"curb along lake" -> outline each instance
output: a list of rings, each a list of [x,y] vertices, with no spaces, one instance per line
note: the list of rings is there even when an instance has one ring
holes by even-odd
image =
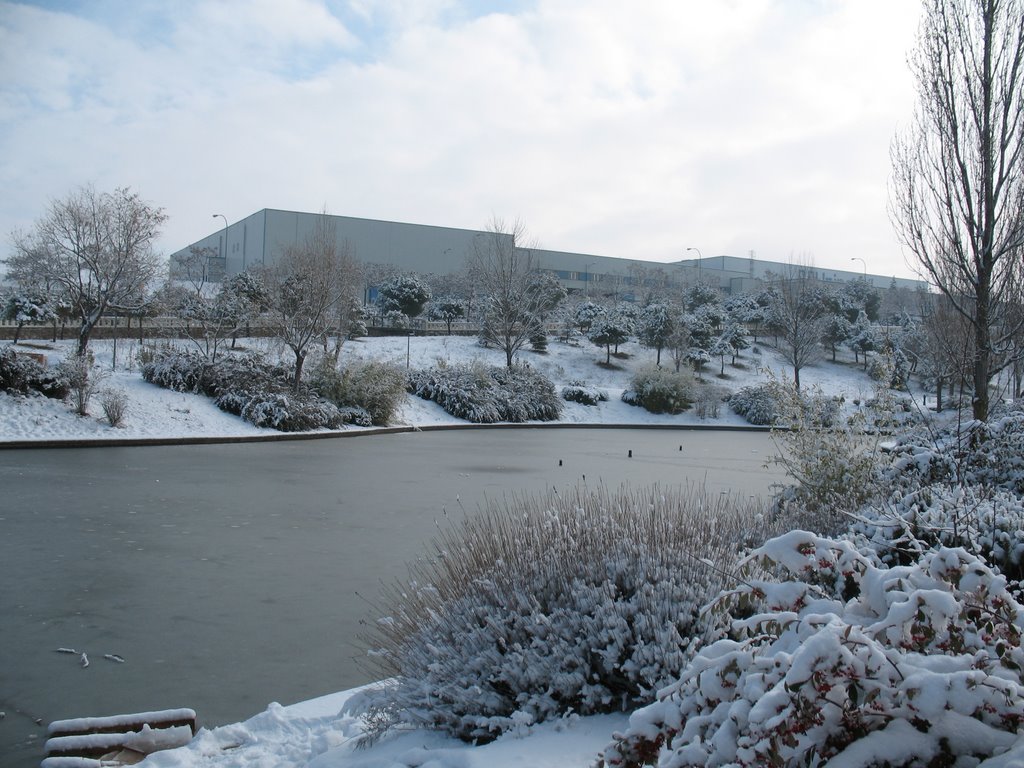
[[[356,644],[360,619],[370,618],[381,585],[404,577],[407,563],[424,553],[437,528],[475,513],[486,500],[578,486],[706,486],[709,492],[765,497],[782,473],[763,466],[776,449],[767,433],[725,431],[524,428],[456,430],[252,444],[0,451],[0,624],[3,647],[0,675],[0,752],[3,765],[39,765],[48,722],[58,719],[183,707],[195,708],[204,727],[247,719],[275,700],[285,705],[370,681]],[[90,665],[84,669],[78,655],[55,652],[60,647],[88,653]],[[124,657],[124,664],[104,659],[105,653]]]

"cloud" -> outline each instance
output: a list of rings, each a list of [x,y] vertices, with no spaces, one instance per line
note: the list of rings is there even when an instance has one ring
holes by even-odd
[[[754,251],[769,260],[804,251],[844,268],[855,254],[887,274],[900,259],[884,209],[889,142],[900,116],[911,112],[912,92],[903,57],[912,40],[917,4],[884,0],[652,2],[639,6],[601,0],[581,4],[564,0],[495,3],[264,0],[220,3],[139,4],[127,20],[103,8],[88,16],[11,3],[0,5],[0,121],[1,183],[21,194],[0,204],[0,229],[29,224],[48,200],[87,180],[102,188],[130,184],[169,211],[162,247],[170,252],[210,232],[215,211],[235,220],[263,207],[293,208],[460,227],[481,227],[492,213],[523,218],[544,247],[659,260],[683,259],[686,246],[697,245],[705,255]]]

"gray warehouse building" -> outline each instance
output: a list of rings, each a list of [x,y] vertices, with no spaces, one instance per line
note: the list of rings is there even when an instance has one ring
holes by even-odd
[[[919,281],[855,271],[824,269],[758,260],[753,257],[713,256],[662,264],[626,258],[532,248],[538,269],[553,272],[568,289],[581,293],[632,298],[635,284],[653,271],[661,271],[663,277],[686,285],[699,281],[712,283],[728,294],[756,290],[770,274],[787,275],[797,268],[824,282],[845,282],[863,277],[881,290],[893,284],[913,290],[927,285]],[[461,271],[474,247],[474,239],[490,235],[484,231],[328,215],[337,233],[339,247],[346,247],[359,262],[389,264],[402,271],[443,274]],[[271,209],[263,209],[222,228],[171,255],[171,277],[179,277],[193,249],[203,249],[208,256],[207,272],[213,281],[250,269],[273,265],[286,249],[300,244],[313,232],[322,214]]]

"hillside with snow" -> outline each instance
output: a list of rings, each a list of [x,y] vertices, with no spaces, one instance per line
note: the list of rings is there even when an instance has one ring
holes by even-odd
[[[77,416],[68,405],[41,397],[16,397],[0,392],[0,441],[103,440],[205,437],[253,437],[275,435],[275,430],[259,428],[217,408],[208,397],[163,389],[144,382],[140,376],[137,341],[120,340],[115,361],[113,345],[109,340],[96,340],[91,345],[102,379],[100,390],[120,390],[127,398],[127,415],[123,425],[115,429],[107,425],[98,402],[92,405],[89,418]],[[560,422],[567,423],[618,425],[668,424],[682,426],[742,425],[747,422],[723,406],[717,417],[700,418],[690,411],[676,416],[653,414],[620,401],[634,372],[654,363],[654,352],[630,341],[622,345],[611,366],[604,365],[604,350],[585,341],[568,344],[552,340],[546,353],[520,352],[518,360],[535,368],[552,380],[558,390],[572,381],[584,381],[609,393],[608,401],[593,407],[567,401]],[[490,365],[503,365],[503,352],[481,347],[473,337],[435,336],[431,337],[373,337],[346,342],[341,355],[341,365],[356,361],[379,360],[414,369],[435,366],[439,361],[456,362],[481,361]],[[738,357],[735,365],[727,358],[722,376],[720,364],[712,362],[701,376],[728,392],[765,381],[769,370],[782,380],[790,376],[778,353],[762,343]],[[820,362],[802,371],[803,385],[829,395],[843,395],[849,403],[871,397],[873,383],[851,357],[841,357],[839,363]],[[463,424],[433,403],[408,394],[393,425],[414,427]],[[50,366],[57,364],[74,346],[69,342],[51,343],[34,341],[15,346],[17,352],[44,356]],[[267,339],[242,339],[239,346],[288,359],[284,352]]]

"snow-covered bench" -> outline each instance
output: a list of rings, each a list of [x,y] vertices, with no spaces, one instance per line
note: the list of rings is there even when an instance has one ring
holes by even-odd
[[[196,712],[191,709],[173,709],[159,711],[91,718],[80,718],[55,721],[48,726],[48,739],[45,745],[47,757],[42,761],[41,768],[90,768],[101,765],[133,764],[149,753],[185,745],[193,738],[196,728]]]

